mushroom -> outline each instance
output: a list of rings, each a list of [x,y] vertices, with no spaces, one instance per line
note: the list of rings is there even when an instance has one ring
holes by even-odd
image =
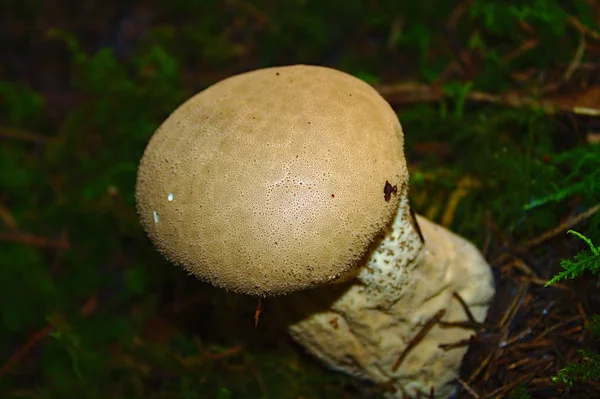
[[[468,318],[456,296],[463,299],[476,321],[483,321],[494,292],[492,272],[479,251],[468,241],[410,211],[408,199],[408,172],[403,151],[403,131],[394,110],[370,85],[344,72],[317,66],[297,65],[261,69],[230,77],[191,97],[168,117],[152,136],[139,165],[136,198],[140,221],[156,248],[168,259],[200,279],[234,292],[263,297],[281,295],[303,290],[302,301],[331,293],[326,306],[314,307],[289,325],[289,332],[296,341],[331,368],[392,388],[387,395],[393,398],[416,396],[433,391],[438,398],[447,397],[455,390],[453,383],[467,346],[440,348],[440,344],[451,344],[469,339],[471,330],[440,325],[437,321],[462,322]]]

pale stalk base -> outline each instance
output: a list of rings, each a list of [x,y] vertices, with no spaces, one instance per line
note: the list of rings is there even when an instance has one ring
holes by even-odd
[[[462,328],[435,325],[417,345],[410,350],[395,372],[391,371],[399,356],[411,341],[439,310],[446,310],[442,320],[448,322],[466,321],[467,317],[459,303],[452,295],[455,291],[466,303],[477,321],[484,321],[494,291],[493,278],[490,268],[478,250],[468,241],[421,217],[417,217],[425,242],[424,246],[410,220],[407,200],[402,200],[395,220],[376,247],[372,249],[365,265],[358,270],[355,283],[336,299],[328,310],[315,313],[289,326],[290,335],[311,353],[333,369],[383,385],[395,392],[388,392],[386,396],[390,398],[416,397],[419,393],[427,398],[432,387],[436,398],[448,398],[455,390],[455,378],[468,346],[461,346],[446,350],[438,348],[440,344],[453,344],[470,338],[474,331]]]

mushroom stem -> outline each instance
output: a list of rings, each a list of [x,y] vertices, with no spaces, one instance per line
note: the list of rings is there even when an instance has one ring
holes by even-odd
[[[455,391],[454,382],[467,346],[442,349],[439,345],[456,343],[470,338],[473,331],[458,327],[444,328],[436,321],[455,322],[469,320],[463,308],[453,296],[454,292],[465,301],[476,321],[483,321],[494,292],[491,270],[479,251],[468,241],[418,215],[413,223],[406,190],[399,191],[400,203],[394,219],[368,253],[362,266],[358,268],[354,280],[343,293],[336,298],[328,309],[316,312],[290,326],[289,331],[294,339],[331,368],[386,386],[390,390],[386,395],[391,398],[427,396],[432,388],[436,398],[446,398]]]

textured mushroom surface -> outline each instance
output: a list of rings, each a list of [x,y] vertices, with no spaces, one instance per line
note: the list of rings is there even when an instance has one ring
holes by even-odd
[[[198,278],[233,291],[262,296],[280,294],[319,285],[336,279],[355,267],[373,240],[392,219],[398,204],[397,195],[384,195],[384,186],[406,186],[408,175],[404,159],[401,127],[393,110],[371,86],[348,74],[328,68],[298,65],[257,70],[228,78],[195,95],[173,112],[151,138],[140,164],[136,190],[137,207],[141,222],[155,246],[171,261],[181,265]]]
[[[457,327],[444,327],[436,323],[413,348],[407,349],[412,340],[420,333],[430,320],[442,315],[441,320],[449,322],[468,321],[464,310],[452,293],[457,293],[466,303],[475,319],[480,322],[484,320],[494,292],[493,277],[490,268],[480,253],[471,243],[440,226],[417,215],[417,221],[425,241],[421,241],[410,216],[407,199],[403,197],[393,222],[373,247],[363,266],[358,270],[357,281],[335,299],[327,309],[317,311],[290,326],[290,333],[294,339],[331,368],[386,386],[385,396],[391,398],[406,398],[429,397],[432,388],[436,398],[447,398],[456,390],[455,381],[459,368],[468,346],[455,346],[448,349],[439,348],[443,344],[454,344],[470,338],[473,330]],[[406,349],[405,356],[398,361]]]

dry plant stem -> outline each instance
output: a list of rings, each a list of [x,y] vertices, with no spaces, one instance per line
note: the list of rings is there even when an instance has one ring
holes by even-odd
[[[473,324],[477,324],[477,321],[476,321],[467,304],[464,300],[458,293],[454,292],[452,295],[454,299],[456,299],[459,303],[463,309],[467,317],[469,322]]]
[[[569,16],[568,18],[568,22],[577,30],[583,35],[586,35],[597,41],[600,41],[600,33],[582,24],[577,18],[573,16]]]
[[[483,396],[480,396],[480,399],[487,399],[492,398],[499,399],[503,397],[517,386],[520,384],[525,383],[532,376],[526,375],[506,385],[502,386],[502,387]]]
[[[531,38],[526,40],[518,47],[506,56],[502,58],[505,63],[513,62],[513,60],[537,47],[540,42],[539,38]]]
[[[29,234],[23,233],[16,233],[12,234],[4,233],[0,233],[0,241],[10,242],[36,246],[40,247],[44,247],[60,249],[70,249],[70,243],[64,239],[58,240],[52,240],[45,237],[37,236]]]
[[[548,280],[541,279],[528,277],[520,277],[516,280],[540,286],[545,286],[548,282]],[[553,288],[565,291],[567,291],[571,289],[562,284],[558,283],[554,283],[552,286]]]
[[[402,362],[410,351],[416,346],[425,338],[427,334],[441,319],[445,314],[445,309],[441,309],[430,319],[427,321],[423,327],[413,338],[402,352],[392,367],[392,372],[396,372]]]
[[[462,340],[458,342],[446,344],[442,344],[438,345],[439,348],[445,350],[449,350],[457,348],[466,347],[468,347],[472,342],[471,338],[467,340]],[[456,326],[459,327],[461,326]]]
[[[459,383],[472,397],[476,398],[480,398],[480,395],[463,380],[461,378],[457,378],[457,380]]]
[[[35,333],[34,333],[25,344],[16,351],[4,364],[0,369],[0,380],[15,366],[32,350],[53,331],[54,327],[51,325],[47,325]],[[85,316],[88,316],[95,311],[97,304],[97,296],[93,295],[80,309],[80,313]]]
[[[573,58],[565,71],[563,77],[564,81],[570,80],[574,73],[580,66],[583,59],[585,53],[586,43],[585,34],[580,34],[579,44],[577,48]]]
[[[423,243],[411,218],[407,200],[403,197],[394,221],[366,258],[364,265],[358,269],[355,283],[339,296],[328,309],[313,314],[291,326],[290,331],[293,338],[330,367],[364,379],[368,379],[393,391],[384,393],[389,398],[418,397],[419,393],[434,391],[434,398],[447,398],[454,390],[458,367],[467,349],[466,345],[448,345],[448,342],[467,342],[473,334],[472,330],[458,326],[441,326],[439,321],[462,323],[482,323],[493,292],[491,271],[479,252],[469,243],[440,226],[436,225],[417,215],[416,220],[424,239]]]
[[[578,114],[595,115],[600,115],[600,107],[593,108],[587,107],[582,109],[576,106],[557,104],[550,100],[536,99],[515,91],[511,91],[501,94],[494,94],[474,90],[469,92],[466,96],[467,101],[504,105],[517,108],[534,108],[539,109],[548,114],[553,114],[560,111]],[[393,85],[382,85],[376,87],[380,94],[386,98],[391,104],[404,105],[426,102],[438,102],[444,100],[446,97],[441,87],[412,82]]]
[[[5,139],[22,141],[37,144],[43,145],[47,144],[50,139],[39,134],[18,129],[16,129],[4,126],[0,126],[0,139]]]
[[[0,203],[0,221],[7,227],[12,230],[16,229],[18,227],[17,222],[14,216],[10,211],[4,204]]]
[[[47,335],[53,330],[53,326],[48,325],[33,334],[26,343],[15,352],[4,364],[0,369],[0,379],[8,372],[24,357],[33,349],[36,347],[39,342],[46,338]]]
[[[524,252],[543,243],[572,228],[578,224],[590,218],[600,210],[600,203],[591,207],[585,211],[575,216],[568,219],[556,227],[549,230],[537,237],[524,243],[519,249]]]

